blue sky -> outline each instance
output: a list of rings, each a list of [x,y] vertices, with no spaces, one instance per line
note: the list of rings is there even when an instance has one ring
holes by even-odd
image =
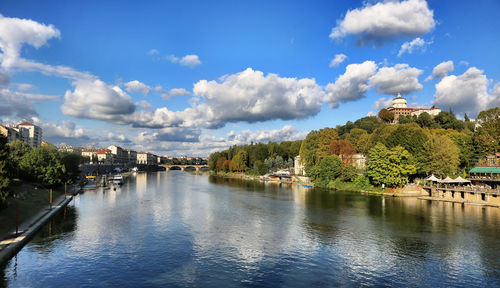
[[[0,116],[4,124],[26,119],[44,127],[44,140],[57,144],[64,143],[83,146],[106,146],[112,143],[142,151],[151,151],[163,155],[205,155],[233,144],[301,139],[311,130],[334,126],[379,112],[400,91],[413,106],[451,108],[461,117],[465,113],[473,117],[480,111],[500,105],[500,57],[496,48],[500,46],[499,1],[453,1],[453,5],[444,1],[407,0],[403,1],[151,1],[147,3],[128,1],[3,1],[0,5],[1,93]]]

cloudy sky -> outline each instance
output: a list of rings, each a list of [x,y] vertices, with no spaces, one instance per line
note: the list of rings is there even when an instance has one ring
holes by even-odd
[[[151,1],[26,1],[3,1],[0,5],[0,116],[3,124],[29,120],[43,127],[44,140],[57,144],[63,143],[89,147],[107,146],[112,143],[142,151],[149,151],[164,155],[205,155],[235,144],[302,139],[310,130],[331,127],[378,112],[400,91],[412,106],[450,108],[461,117],[465,113],[474,118],[479,111],[500,105],[500,17],[500,2],[495,0],[459,1],[410,0],[402,1]]]

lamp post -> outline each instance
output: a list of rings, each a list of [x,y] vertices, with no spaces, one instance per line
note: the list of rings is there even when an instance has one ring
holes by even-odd
[[[18,209],[18,204],[17,202],[19,198],[17,194],[17,192],[14,196],[15,207],[16,221],[16,238],[18,235],[19,223],[19,219],[18,214],[19,216]]]

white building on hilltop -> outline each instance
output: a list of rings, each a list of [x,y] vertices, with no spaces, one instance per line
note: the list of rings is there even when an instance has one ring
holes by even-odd
[[[392,100],[392,106],[386,109],[394,114],[394,122],[398,122],[399,116],[414,116],[412,115],[418,116],[424,112],[428,113],[432,117],[437,116],[442,110],[438,108],[411,108],[407,107],[407,100],[400,95],[398,92],[398,96]]]

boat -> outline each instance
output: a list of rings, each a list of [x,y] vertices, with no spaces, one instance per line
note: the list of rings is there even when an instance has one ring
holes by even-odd
[[[122,185],[123,183],[123,176],[121,175],[117,175],[113,177],[113,184]]]

